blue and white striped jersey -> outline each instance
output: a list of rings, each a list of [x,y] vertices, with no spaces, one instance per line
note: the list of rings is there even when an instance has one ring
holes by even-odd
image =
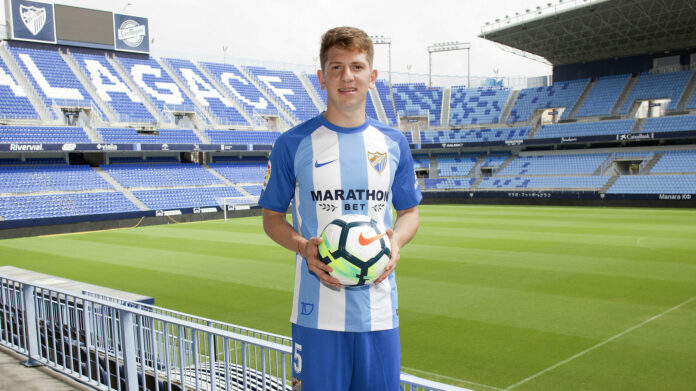
[[[329,123],[321,114],[312,119],[284,133],[277,139],[270,157],[268,172],[259,203],[264,208],[279,212],[286,212],[291,203],[294,228],[306,238],[320,236],[322,230],[332,220],[344,214],[364,214],[384,223],[385,227],[390,228],[392,224],[392,204],[397,211],[417,206],[422,197],[415,179],[412,156],[407,142],[402,133],[370,119],[357,128],[342,128]],[[296,271],[291,322],[306,327],[339,331],[362,332],[398,328],[397,292],[394,273],[379,285],[335,289],[324,285],[308,268],[303,258],[296,255]]]

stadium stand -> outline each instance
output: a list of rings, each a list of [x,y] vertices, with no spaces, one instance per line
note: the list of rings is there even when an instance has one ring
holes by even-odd
[[[626,175],[619,177],[617,181],[613,184],[607,192],[607,194],[696,194],[696,175]]]
[[[501,178],[489,177],[483,178],[477,189],[523,189],[546,190],[598,190],[609,180],[610,176],[551,176],[539,177],[530,176],[526,177]]]
[[[689,109],[696,109],[696,93],[695,91],[688,103],[686,108]]]
[[[24,43],[14,43],[7,46],[15,60],[45,104],[49,109],[54,103],[65,106],[94,108],[103,120],[107,120],[105,116],[85,89],[68,65],[63,59],[57,47]]]
[[[660,173],[692,173],[696,172],[696,151],[676,151],[664,152],[657,163],[652,168],[649,172],[653,174]]]
[[[103,141],[109,143],[147,143],[158,144],[171,143],[194,144],[200,144],[202,142],[191,129],[159,129],[155,132],[139,132],[133,128],[97,128],[97,132],[100,134]]]
[[[63,164],[32,164],[0,165],[0,193],[33,193],[57,191],[109,190],[114,188],[88,166],[82,165],[68,165],[63,160]]]
[[[692,115],[688,116],[675,116],[651,118],[647,118],[641,130],[643,133],[654,132],[679,131],[696,131],[696,115]]]
[[[191,100],[180,88],[172,78],[161,66],[157,61],[152,58],[144,58],[141,56],[137,56],[119,53],[115,58],[130,76],[135,83],[141,90],[164,115],[171,111],[190,112],[195,112],[194,104]]]
[[[423,179],[424,190],[496,190],[604,191],[611,187],[611,194],[656,194],[687,191],[690,187],[682,183],[696,174],[696,152],[654,148],[646,151],[628,152],[618,147],[608,152],[536,154],[485,150],[447,154],[437,144],[540,140],[567,137],[696,131],[696,115],[676,115],[638,120],[631,118],[546,124],[533,135],[529,120],[534,109],[563,107],[566,116],[590,81],[586,79],[557,83],[550,87],[523,89],[513,107],[510,122],[523,122],[516,127],[496,125],[510,93],[509,89],[452,87],[448,130],[403,131],[408,140],[436,150],[423,153],[413,150],[416,170],[429,177]],[[73,126],[43,126],[20,124],[0,126],[0,144],[20,143],[54,144],[86,144],[97,142],[120,144],[196,144],[243,145],[242,152],[269,148],[281,132],[232,129],[250,125],[233,106],[242,108],[247,116],[293,114],[300,121],[320,112],[294,72],[207,62],[197,65],[188,60],[165,59],[166,66],[146,56],[118,54],[113,63],[101,51],[75,50],[70,53],[102,99],[120,119],[127,118],[133,127],[103,125],[92,128]],[[123,157],[113,154],[99,168],[65,163],[69,158],[36,161],[35,156],[0,158],[0,197],[6,208],[17,207],[17,213],[3,210],[0,219],[26,219],[117,212],[221,205],[220,198],[232,198],[232,202],[253,204],[260,193],[267,166],[266,157],[214,156],[208,166],[182,162],[176,157]],[[6,46],[47,106],[55,103],[100,110],[58,51],[35,44],[14,44]],[[395,99],[400,115],[428,110],[431,126],[439,126],[442,89],[427,89],[423,83],[395,85]],[[609,115],[631,75],[599,77],[578,111],[578,118]],[[674,72],[670,74],[640,75],[628,98],[632,100],[679,94],[690,72]],[[0,111],[0,117],[38,120],[38,116],[28,98],[14,93],[17,84],[4,61],[0,66],[0,98],[19,111]],[[173,113],[197,113],[194,98],[218,122],[212,126],[189,123],[190,127],[172,128]],[[387,81],[377,80],[377,91],[390,122],[398,123],[392,108]],[[136,85],[162,115],[155,115],[135,99],[128,86]],[[326,95],[314,74],[305,74],[315,92],[325,103]],[[40,202],[64,205],[30,212],[23,205],[36,205]],[[157,121],[159,116],[170,122],[144,129],[136,123]],[[123,194],[96,172],[100,169],[124,189]],[[368,94],[367,116],[378,119],[376,108]],[[678,80],[664,88],[669,92],[658,92],[660,80]],[[431,156],[437,160],[437,172],[431,171]],[[277,99],[271,103],[258,86]],[[628,175],[628,165],[641,167],[629,171],[640,175]],[[181,85],[166,71],[171,67]],[[114,209],[108,209],[107,202],[114,202]],[[615,177],[601,175],[611,171]],[[133,80],[123,80],[124,73]],[[96,206],[88,207],[91,198]]]
[[[68,165],[64,159],[30,159],[23,161],[16,159],[0,159],[0,220],[16,220],[125,212],[139,210],[134,204],[96,173],[91,167],[84,165]]]
[[[671,99],[666,109],[670,111],[676,110],[681,96],[693,72],[690,70],[686,71],[661,73],[654,74],[646,73],[641,73],[637,81],[623,105],[620,111],[621,114],[628,114],[634,103],[640,100],[663,99]]]
[[[241,187],[250,194],[255,197],[259,197],[262,191],[263,186],[261,185],[245,185]]]
[[[584,117],[610,115],[612,109],[618,100],[621,93],[628,82],[631,76],[630,74],[621,75],[600,77],[596,82],[593,88],[584,103],[577,112],[577,117]]]
[[[207,62],[202,62],[201,65],[211,73],[216,79],[227,91],[232,98],[237,100],[240,105],[241,105],[250,117],[259,114],[278,115],[278,111],[276,107],[266,99],[263,95],[244,75],[237,67],[231,64],[223,64]]]
[[[15,119],[40,119],[39,115],[27,97],[27,93],[22,86],[20,86],[12,75],[4,61],[0,58],[0,118]]]
[[[244,117],[237,111],[232,102],[213,86],[206,76],[189,60],[166,58],[164,61],[173,69],[177,76],[193,95],[193,97],[201,106],[206,108],[213,116],[218,124],[225,125],[241,125],[248,126],[250,125]]]
[[[491,124],[498,123],[504,107],[510,95],[510,90],[503,88],[468,88],[461,86],[456,86],[451,88],[449,123],[450,126],[477,124]]]
[[[254,144],[273,145],[280,134],[279,132],[263,131],[241,131],[219,130],[207,130],[206,135],[212,143],[233,144]]]
[[[560,118],[564,119],[567,118],[570,112],[589,82],[589,79],[576,80],[556,83],[548,87],[528,88],[522,89],[507,121],[514,122],[528,121],[536,109],[565,108]]]
[[[72,49],[70,53],[75,59],[80,67],[92,84],[102,101],[110,105],[111,109],[116,113],[119,121],[137,123],[137,122],[152,123],[157,122],[136,93],[130,89],[130,88],[108,61],[103,52],[98,54],[93,51],[79,50]]]
[[[389,86],[387,82],[378,78],[375,83],[376,88],[381,102],[384,109],[387,117],[388,125],[395,126],[399,123],[397,119],[396,113],[394,112],[394,108]]]
[[[442,177],[451,176],[468,176],[470,172],[478,160],[479,156],[478,154],[466,154],[468,155],[457,156],[441,155],[437,157],[438,175]]]
[[[458,129],[443,131],[421,131],[421,143],[425,144],[430,143],[451,143],[474,142],[480,142],[506,140],[519,140],[527,138],[531,127],[527,126],[521,127],[487,128],[464,130],[466,129]]]
[[[506,160],[510,157],[510,154],[506,152],[492,152],[486,157],[481,164],[482,167],[499,167]]]
[[[429,118],[429,124],[432,126],[440,126],[440,121],[442,106],[443,91],[442,88],[427,88],[424,83],[414,83],[398,84],[393,84],[393,91],[395,107],[399,116],[425,116]]]
[[[299,79],[293,72],[287,71],[268,69],[264,67],[251,67],[245,67],[251,75],[256,78],[259,84],[263,86],[284,105],[285,109],[293,115],[297,120],[302,121],[312,118],[317,115],[319,111]]]
[[[413,138],[413,131],[405,131],[403,132],[402,132],[406,138],[408,143],[411,144],[413,144],[414,143]]]
[[[263,161],[227,161],[220,159],[215,162],[210,164],[210,167],[222,175],[233,183],[263,183],[267,168],[267,162]]]
[[[592,122],[564,123],[557,124],[543,125],[539,132],[537,133],[536,138],[547,138],[572,137],[602,135],[626,134],[631,132],[633,126],[636,120],[627,119],[629,120],[612,120]]]
[[[32,126],[0,126],[0,143],[11,143],[15,142],[32,143],[91,143],[90,139],[81,127],[54,127]]]
[[[102,214],[138,211],[139,209],[121,193],[113,191],[113,192],[70,193],[0,197],[0,217],[4,220],[18,220]]]
[[[414,154],[413,157],[414,165],[414,169],[418,170],[421,169],[425,169],[429,170],[430,166],[430,157],[426,155],[420,155]]]
[[[426,191],[427,190],[437,190],[460,189],[467,189],[471,187],[476,180],[476,178],[455,179],[453,178],[426,178],[424,181]]]
[[[240,202],[250,202],[239,191],[232,187],[223,186],[217,187],[193,188],[184,188],[145,190],[136,190],[132,191],[133,195],[146,205],[150,209],[154,210],[161,209],[171,209],[221,205],[220,199],[225,198],[238,198]]]
[[[541,155],[519,156],[513,160],[500,171],[497,175],[504,176],[534,175],[579,175],[581,174],[592,175],[609,156],[609,154],[583,154],[561,155]]]
[[[119,182],[123,186],[128,188],[151,187],[199,186],[214,185],[222,185],[223,183],[216,177],[210,173],[203,167],[197,164],[187,163],[145,163],[143,164],[110,164],[101,166],[104,171]]]

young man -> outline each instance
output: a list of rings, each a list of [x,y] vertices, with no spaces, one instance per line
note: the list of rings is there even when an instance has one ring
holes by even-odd
[[[321,69],[317,73],[322,89],[327,89],[327,111],[282,134],[275,143],[270,159],[266,179],[259,203],[263,208],[263,223],[265,231],[275,242],[296,253],[296,271],[292,312],[293,362],[293,388],[304,391],[395,391],[400,389],[400,350],[396,283],[393,271],[400,258],[400,248],[413,238],[419,226],[418,204],[422,198],[415,177],[412,158],[407,141],[402,133],[365,117],[366,96],[377,77],[377,71],[372,69],[373,43],[364,31],[349,26],[330,29],[323,35],[320,53]],[[329,273],[332,269],[319,260],[317,245],[321,242],[320,233],[328,223],[342,214],[365,214],[384,222],[391,241],[392,255],[385,271],[371,286],[343,287]],[[286,211],[292,202],[293,226],[286,221]],[[396,220],[392,231],[392,204],[396,210]]]

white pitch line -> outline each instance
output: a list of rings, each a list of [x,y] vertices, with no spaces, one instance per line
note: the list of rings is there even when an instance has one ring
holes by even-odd
[[[488,385],[461,379],[439,374],[432,372],[411,368],[402,366],[402,369],[409,372],[413,372],[428,375],[437,378],[447,380],[454,382],[458,382],[480,387],[482,387],[498,391],[504,391],[503,389],[496,387]]]
[[[660,318],[664,315],[692,302],[692,301],[696,300],[696,296],[695,296],[687,300],[656,315],[613,336],[564,360],[557,363],[541,371],[507,387],[504,391],[510,390],[565,364],[579,357],[604,345],[615,340],[628,333],[648,323]]]

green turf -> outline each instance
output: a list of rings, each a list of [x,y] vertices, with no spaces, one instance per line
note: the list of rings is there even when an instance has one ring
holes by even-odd
[[[409,373],[477,390],[505,389],[522,390],[694,390],[696,373],[696,210],[445,205],[421,207],[421,228],[415,240],[402,250],[402,261],[397,268],[404,369]],[[272,332],[288,335],[294,267],[292,254],[271,242],[262,232],[260,217],[233,220],[148,227],[81,234],[0,240],[0,263],[153,296],[158,305]]]

